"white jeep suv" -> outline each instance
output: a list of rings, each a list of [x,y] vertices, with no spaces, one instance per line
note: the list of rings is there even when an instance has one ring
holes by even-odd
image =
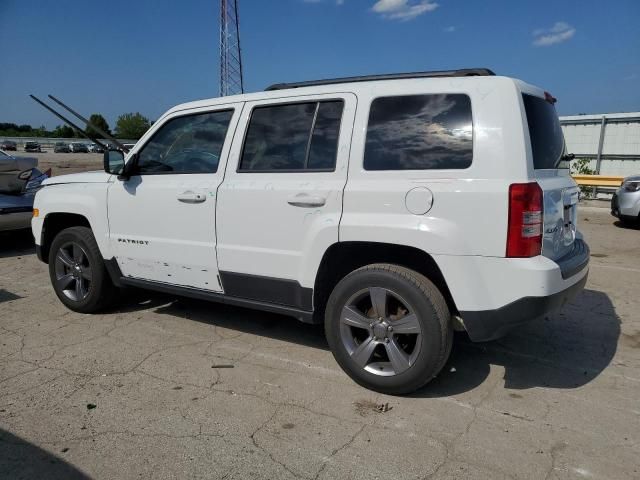
[[[119,151],[105,151],[105,171],[53,177],[37,195],[32,225],[39,257],[47,263],[57,297],[72,310],[90,313],[111,305],[120,287],[133,286],[287,314],[305,322],[324,323],[328,342],[339,365],[359,384],[384,393],[399,394],[419,389],[438,374],[450,354],[454,329],[466,330],[473,341],[493,340],[518,325],[558,307],[582,289],[587,279],[589,250],[576,228],[578,189],[567,171],[563,136],[550,94],[518,80],[497,76],[486,68],[351,78],[275,85],[263,92],[199,101],[176,106],[163,115],[126,156]]]

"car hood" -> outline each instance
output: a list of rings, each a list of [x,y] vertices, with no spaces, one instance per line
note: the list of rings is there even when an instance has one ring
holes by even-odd
[[[52,177],[44,181],[42,185],[48,186],[51,185],[85,183],[107,183],[111,175],[103,171],[89,171],[91,172],[86,172],[70,174]]]

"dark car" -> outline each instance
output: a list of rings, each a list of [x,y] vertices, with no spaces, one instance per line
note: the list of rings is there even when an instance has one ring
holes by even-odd
[[[0,150],[11,151],[17,151],[17,146],[16,142],[6,140],[0,143]]]
[[[74,142],[69,145],[71,153],[89,153],[89,150],[86,144],[79,142]]]
[[[62,142],[56,142],[54,146],[54,153],[70,153],[70,149],[69,144]]]
[[[25,143],[24,151],[27,152],[42,152],[41,147],[39,143],[31,141],[29,141]]]

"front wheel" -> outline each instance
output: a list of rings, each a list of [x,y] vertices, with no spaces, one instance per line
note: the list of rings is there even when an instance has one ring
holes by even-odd
[[[61,301],[71,310],[82,313],[92,313],[108,307],[114,303],[116,296],[116,288],[109,277],[97,244],[91,230],[86,227],[72,227],[61,231],[53,240],[49,254],[49,268],[50,278],[56,294]]]
[[[327,305],[325,317],[325,330],[328,342],[337,362],[354,381],[367,388],[387,394],[405,394],[417,390],[436,376],[447,361],[452,345],[453,333],[449,310],[441,293],[433,283],[421,274],[403,267],[387,264],[374,264],[356,270],[340,281],[331,294]]]

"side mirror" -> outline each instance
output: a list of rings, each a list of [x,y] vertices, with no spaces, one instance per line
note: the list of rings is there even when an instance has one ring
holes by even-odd
[[[104,151],[103,164],[105,172],[115,175],[121,175],[124,169],[125,164],[124,159],[124,152],[117,150],[109,150]]]

